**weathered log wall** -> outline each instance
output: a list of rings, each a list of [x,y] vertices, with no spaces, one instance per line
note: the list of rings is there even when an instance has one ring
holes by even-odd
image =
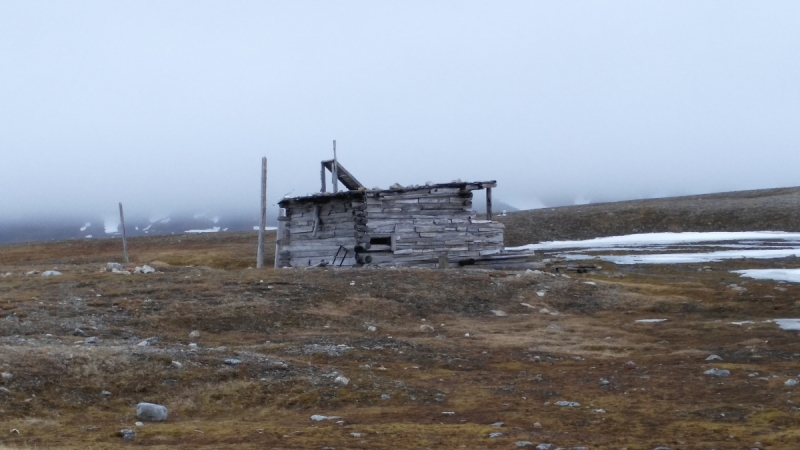
[[[504,224],[487,220],[475,220],[472,210],[472,191],[481,187],[467,185],[459,187],[423,187],[399,190],[351,192],[347,195],[306,197],[280,203],[286,210],[279,238],[278,266],[302,267],[325,262],[333,265],[337,250],[343,255],[342,245],[348,252],[341,266],[352,266],[365,264],[409,266],[436,266],[439,255],[446,253],[450,261],[456,262],[471,258],[478,259],[502,253]],[[338,257],[335,266],[341,262]]]

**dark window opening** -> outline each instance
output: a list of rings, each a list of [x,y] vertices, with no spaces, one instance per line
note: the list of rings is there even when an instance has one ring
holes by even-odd
[[[391,246],[391,237],[387,236],[388,237],[371,237],[370,240],[370,245],[382,245]]]

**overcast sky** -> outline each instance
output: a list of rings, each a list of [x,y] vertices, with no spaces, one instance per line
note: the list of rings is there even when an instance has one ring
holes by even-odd
[[[129,212],[144,214],[182,210],[224,212],[241,207],[258,211],[260,157],[269,157],[269,203],[289,192],[297,196],[319,190],[319,161],[332,157],[331,140],[337,139],[339,160],[368,187],[464,180],[498,179],[495,197],[519,207],[800,185],[800,1],[408,1],[55,1],[9,0],[0,2],[0,215],[113,213],[120,200]]]

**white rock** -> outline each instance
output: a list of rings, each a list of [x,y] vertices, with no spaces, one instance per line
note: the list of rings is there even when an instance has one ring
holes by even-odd
[[[40,273],[39,271],[35,270],[34,271],[30,271],[25,274],[27,275],[36,275]]]
[[[559,401],[555,402],[555,405],[563,407],[579,407],[581,403],[576,402],[566,401]]]
[[[54,270],[49,270],[42,273],[42,277],[46,277],[61,276],[62,274],[61,272]]]
[[[137,346],[145,347],[150,345],[149,341],[145,339],[137,344]]]
[[[424,324],[420,326],[420,331],[423,332],[434,332],[434,327],[433,327],[430,325]]]
[[[179,369],[183,367],[183,364],[178,361],[175,361],[173,360],[170,365],[170,366],[174,368]]]
[[[340,375],[335,378],[334,382],[338,385],[343,386],[348,386],[350,379],[342,375]]]
[[[95,337],[88,337],[85,339],[85,343],[88,344],[95,344],[99,343],[99,338]]]
[[[798,380],[793,378],[788,380],[784,383],[787,387],[791,387],[795,386],[800,383]]]
[[[2,377],[2,379],[6,379],[7,380],[13,378],[13,376],[11,373],[7,372],[2,372],[1,374],[0,372],[0,377]]]
[[[554,332],[564,332],[564,329],[559,325],[554,323],[550,323],[546,328],[547,331]]]
[[[542,297],[546,296],[545,295],[545,291],[538,291],[536,292],[537,296]]]
[[[723,359],[719,356],[715,354],[713,354],[709,356],[704,360],[708,361],[721,360]]]
[[[730,376],[730,371],[725,369],[721,369],[713,368],[704,372],[705,375],[718,376],[722,377],[725,376]]]
[[[188,347],[191,349],[198,349],[198,344],[194,343],[190,343],[189,345],[188,343]]]
[[[450,416],[454,416],[455,414],[455,412],[451,411],[446,411],[441,413],[443,414],[441,415]]]
[[[167,421],[168,411],[165,406],[146,402],[141,403],[137,404],[136,413],[136,417],[142,421],[153,422]]]
[[[143,427],[144,425],[144,423],[142,422],[137,421],[136,423],[135,421],[135,426],[139,427]]]
[[[496,316],[501,317],[505,317],[509,315],[505,312],[501,310],[491,310],[492,313]]]
[[[117,269],[113,269],[111,272],[116,274],[131,275],[131,274],[129,271]]]
[[[550,314],[550,313],[549,309],[545,308],[543,308],[539,310],[540,315],[541,314]]]
[[[354,432],[350,433],[350,435],[354,438],[358,438],[362,437],[362,433]]]
[[[189,337],[193,339],[199,338],[200,337],[200,333],[198,330],[194,330],[189,333]]]
[[[154,273],[157,271],[149,265],[143,265],[145,266],[141,267],[141,273],[145,274]]]
[[[377,331],[377,328],[374,326],[369,326],[367,329],[368,331],[373,332]]]

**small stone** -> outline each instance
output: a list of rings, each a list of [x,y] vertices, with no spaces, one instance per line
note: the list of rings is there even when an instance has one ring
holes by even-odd
[[[112,393],[111,392],[106,390],[102,390],[101,393],[101,395],[106,397],[111,396]]]
[[[579,407],[581,403],[576,402],[566,401],[558,401],[554,403],[556,404],[555,405],[562,407]]]
[[[443,414],[441,415],[450,416],[454,416],[455,414],[455,412],[451,411],[446,411],[441,413]]]
[[[517,447],[524,448],[533,447],[533,446],[532,442],[528,441],[516,441],[515,444]]]
[[[224,360],[224,364],[229,365],[237,365],[241,364],[241,360],[233,358],[229,358]]]
[[[88,337],[85,339],[85,343],[88,344],[95,344],[99,343],[99,338],[95,337]]]
[[[348,386],[350,379],[342,375],[340,375],[335,378],[334,382],[338,385],[343,386]]]
[[[503,433],[498,432],[494,432],[489,434],[489,438],[498,438],[503,436]]]
[[[724,377],[730,376],[730,371],[725,369],[721,369],[713,368],[704,372],[705,375]]]
[[[198,349],[198,344],[194,343],[191,343],[187,346],[191,349]]]
[[[600,380],[600,386],[606,386],[610,384],[610,381],[606,379],[602,378]]]
[[[784,383],[786,387],[791,387],[795,386],[800,383],[798,380],[793,378],[788,380]]]
[[[200,337],[200,333],[198,330],[194,330],[189,333],[189,337],[193,339],[196,339]]]
[[[540,315],[541,314],[550,314],[550,313],[549,309],[545,308],[543,308],[539,310]]]
[[[86,337],[88,336],[84,331],[79,328],[77,328],[73,331],[73,335],[76,336]]]
[[[0,387],[0,393],[6,394],[7,395],[11,395],[11,391],[4,387]]]
[[[358,438],[362,437],[362,433],[354,432],[350,433],[350,435],[354,438]]]
[[[43,272],[41,276],[44,277],[48,277],[61,276],[62,274],[61,272],[54,270],[49,270],[44,272]]]
[[[495,427],[502,427],[504,426],[504,422],[496,422],[491,424],[490,425],[490,426]]]
[[[465,333],[464,337],[470,338],[468,337],[470,337],[470,333]]]
[[[175,361],[173,360],[170,365],[170,366],[174,368],[179,369],[183,367],[183,364],[178,361]]]
[[[715,354],[713,354],[709,356],[704,360],[709,361],[721,360],[723,359],[719,356]]]
[[[129,429],[123,429],[118,432],[117,431],[117,435],[125,440],[131,440],[135,438],[136,434],[135,430]]]
[[[377,328],[374,326],[369,326],[367,329],[368,331],[373,332],[377,331]]]
[[[118,263],[109,262],[106,266],[106,270],[108,271],[119,270],[123,270],[124,268],[122,264]]]
[[[636,368],[637,366],[637,364],[635,362],[631,361],[627,361],[624,365],[626,368],[631,369]]]
[[[154,268],[148,265],[143,265],[145,266],[141,267],[140,272],[143,274],[155,273],[156,271]]]
[[[25,274],[29,276],[33,275],[36,275],[40,273],[39,271],[35,270],[34,271],[30,271]]]
[[[138,346],[145,347],[150,345],[150,342],[147,340],[143,340],[136,345]]]
[[[434,332],[434,327],[431,327],[433,326],[426,324],[424,324],[420,326],[420,331],[423,332]]]
[[[139,427],[143,427],[144,425],[144,423],[142,422],[137,421],[136,423],[135,421],[135,426]]]
[[[542,428],[542,424],[538,422],[535,422],[533,425],[534,428]]]
[[[545,291],[537,291],[536,294],[539,297],[544,297],[545,295]]]
[[[382,400],[387,400],[391,399],[391,396],[387,394],[382,394],[381,397]]]
[[[604,409],[594,409],[593,412],[601,414],[605,414],[607,411]]]
[[[7,372],[2,372],[1,374],[0,372],[0,377],[5,380],[8,380],[14,377],[13,376],[11,373]]]
[[[554,323],[550,323],[546,328],[547,331],[552,332],[564,332],[564,329],[559,325]]]
[[[505,312],[501,310],[491,310],[492,313],[496,316],[501,317],[505,317],[509,315]]]
[[[146,402],[141,403],[137,404],[136,411],[136,417],[142,421],[153,422],[167,421],[168,411],[165,406]]]
[[[537,445],[536,448],[538,450],[549,450],[552,446],[552,444],[547,443],[544,443]]]

